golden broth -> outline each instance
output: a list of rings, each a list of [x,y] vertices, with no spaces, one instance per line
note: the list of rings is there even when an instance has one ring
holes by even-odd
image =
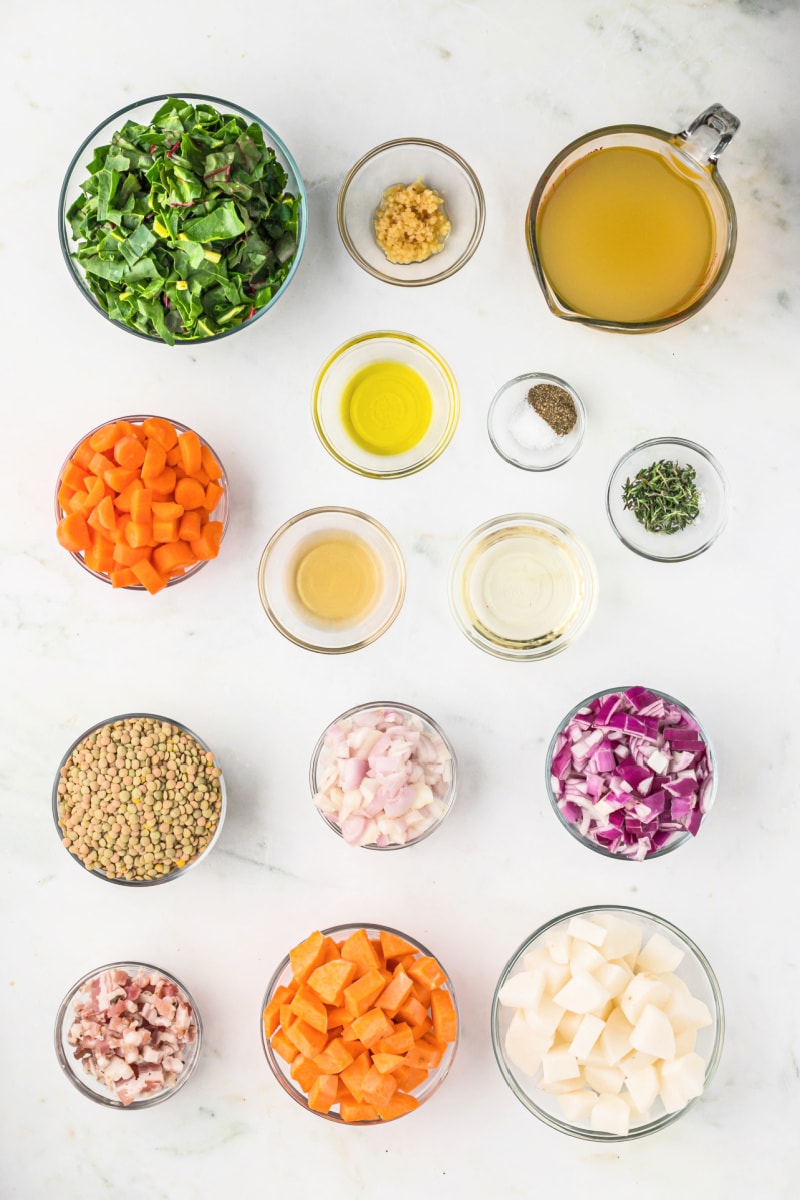
[[[382,567],[375,553],[364,539],[354,534],[332,531],[309,537],[298,546],[290,573],[291,590],[306,619],[319,626],[344,628],[355,625],[373,609],[379,598],[383,579]]]
[[[610,147],[592,152],[569,168],[544,199],[537,218],[537,243],[544,274],[562,303],[578,314],[601,320],[635,323],[653,321],[686,308],[701,293],[708,277],[714,249],[714,222],[711,208],[689,165],[679,159],[638,147]]]

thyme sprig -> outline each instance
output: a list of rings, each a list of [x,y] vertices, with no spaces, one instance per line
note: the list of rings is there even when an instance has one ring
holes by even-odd
[[[694,466],[680,464],[676,461],[662,459],[639,470],[632,480],[628,477],[622,489],[624,509],[632,511],[638,522],[649,532],[671,534],[681,531],[696,520],[699,514],[699,492],[695,483],[696,473]]]

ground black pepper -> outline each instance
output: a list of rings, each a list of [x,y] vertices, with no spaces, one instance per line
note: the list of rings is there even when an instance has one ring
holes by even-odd
[[[558,385],[547,383],[534,385],[528,392],[527,399],[532,408],[542,417],[558,436],[565,436],[573,430],[577,421],[577,411],[573,400],[568,391]]]

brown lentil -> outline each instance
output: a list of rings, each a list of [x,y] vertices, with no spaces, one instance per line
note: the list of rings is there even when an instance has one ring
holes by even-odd
[[[202,854],[215,834],[222,811],[221,773],[211,752],[205,750],[191,734],[170,723],[143,716],[110,723],[91,732],[74,749],[61,770],[58,786],[58,821],[64,846],[90,870],[101,870],[108,878],[144,882],[170,874]],[[170,785],[165,791],[158,783],[163,779]]]
[[[530,405],[547,423],[558,436],[565,436],[573,430],[577,421],[577,411],[571,395],[563,388],[555,384],[543,383],[534,386],[529,390],[527,398]]]

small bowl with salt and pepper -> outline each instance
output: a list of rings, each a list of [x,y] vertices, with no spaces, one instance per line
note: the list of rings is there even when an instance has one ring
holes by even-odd
[[[494,448],[509,464],[525,470],[546,471],[563,465],[573,457],[581,445],[585,431],[586,419],[584,406],[576,391],[565,381],[555,376],[541,373],[528,373],[516,377],[505,383],[492,400],[488,414],[488,434]]]

